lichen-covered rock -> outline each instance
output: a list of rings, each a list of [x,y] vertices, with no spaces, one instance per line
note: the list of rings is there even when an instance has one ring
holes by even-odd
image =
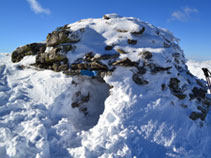
[[[22,60],[25,56],[30,55],[35,55],[39,52],[45,50],[46,46],[45,43],[30,43],[32,44],[28,44],[21,47],[18,47],[14,52],[13,50],[11,58],[12,62],[18,62]]]
[[[56,30],[51,33],[49,33],[46,40],[46,44],[48,47],[55,46],[56,46],[63,43],[75,43],[79,41],[80,41],[81,32],[80,30],[76,31],[72,31],[68,28],[64,28],[60,27],[62,28]]]
[[[61,48],[53,48],[53,49],[47,52],[39,53],[36,57],[36,61],[35,66],[39,67],[40,68],[53,69],[51,70],[57,71],[61,71],[68,70],[69,66],[68,65],[68,60],[66,56],[66,52]]]

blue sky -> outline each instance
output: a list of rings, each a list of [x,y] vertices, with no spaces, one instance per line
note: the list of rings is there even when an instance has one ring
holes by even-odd
[[[186,57],[190,59],[207,60],[211,60],[211,14],[210,7],[211,9],[211,0],[88,0],[21,0],[1,0],[0,9],[0,52],[11,52],[18,46],[45,40],[48,33],[53,31],[57,27],[83,19],[88,18],[99,18],[108,13],[116,13],[122,16],[129,16],[136,17],[144,21],[152,23],[153,25],[169,29],[177,37],[181,39],[180,46],[184,50]]]

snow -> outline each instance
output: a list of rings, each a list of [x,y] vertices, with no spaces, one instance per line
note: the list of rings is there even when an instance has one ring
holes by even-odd
[[[204,74],[202,70],[202,68],[209,68],[207,69],[211,70],[211,61],[202,61],[188,60],[187,64],[188,66],[189,71],[196,76],[201,79],[204,79],[205,81],[205,77]]]
[[[94,52],[99,55],[109,53],[104,49],[106,45],[114,45],[114,49],[109,51],[110,54],[114,54],[116,49],[120,48],[132,53],[124,54],[120,54],[119,59],[127,57],[133,61],[140,61],[138,65],[142,66],[143,62],[141,59],[140,52],[149,51],[154,55],[150,61],[157,65],[164,67],[172,66],[170,73],[160,72],[153,74],[147,71],[144,77],[150,84],[142,86],[136,84],[132,79],[133,74],[137,72],[136,67],[117,67],[111,76],[105,76],[103,81],[87,76],[67,76],[60,72],[55,72],[48,70],[37,70],[29,64],[35,63],[35,56],[28,56],[18,63],[12,63],[9,56],[1,55],[0,60],[0,157],[7,158],[26,158],[30,157],[41,158],[128,158],[148,158],[163,157],[170,158],[177,157],[196,158],[200,157],[202,158],[211,157],[211,138],[210,134],[211,128],[211,113],[209,112],[204,122],[200,121],[194,121],[189,118],[189,114],[193,111],[197,111],[197,107],[195,102],[190,102],[189,99],[180,100],[171,94],[169,88],[161,92],[161,84],[165,83],[167,86],[170,77],[176,77],[181,80],[181,85],[188,85],[187,89],[186,94],[189,94],[190,90],[196,84],[194,79],[186,74],[178,75],[178,70],[174,66],[175,62],[172,54],[178,52],[180,64],[176,64],[182,68],[186,69],[184,54],[177,44],[178,40],[167,29],[161,29],[137,19],[121,17],[115,14],[111,14],[109,20],[101,19],[88,19],[68,25],[74,32],[85,27],[85,33],[78,34],[81,38],[80,42],[75,44],[76,49],[72,51],[68,52],[69,64],[73,63],[77,59],[83,57],[86,52]],[[211,69],[210,61],[204,62],[199,62],[188,60],[187,64],[190,71],[200,78],[204,78],[200,68],[205,67]],[[139,31],[143,26],[147,31],[142,35],[131,36],[130,32]],[[137,45],[128,45],[126,40],[132,38],[138,40]],[[168,42],[172,46],[168,48],[163,48],[163,42]],[[188,83],[188,78],[194,84],[190,86]],[[76,106],[80,103],[80,108],[71,106],[74,104]],[[47,52],[53,48],[47,48]],[[116,30],[123,30],[123,33]],[[21,68],[22,64],[26,68]]]

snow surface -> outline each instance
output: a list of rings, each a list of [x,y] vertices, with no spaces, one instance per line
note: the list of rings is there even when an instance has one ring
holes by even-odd
[[[205,78],[204,74],[202,70],[202,68],[209,68],[207,69],[211,70],[211,60],[207,61],[202,61],[188,60],[187,62],[188,68],[192,74],[193,74],[199,78],[202,79],[206,80],[205,79]]]
[[[199,158],[206,158],[211,157],[211,113],[209,112],[202,126],[200,121],[194,121],[189,118],[190,112],[197,110],[195,105],[187,100],[182,101],[173,96],[169,90],[161,92],[161,83],[169,81],[169,74],[161,72],[155,75],[148,72],[143,76],[151,83],[144,86],[137,85],[132,79],[133,73],[137,71],[134,67],[117,67],[111,76],[104,76],[105,83],[85,76],[65,76],[64,74],[47,70],[37,70],[29,65],[35,62],[35,56],[27,56],[20,62],[15,64],[10,61],[10,56],[4,56],[0,58],[0,158],[27,158],[31,157],[40,158],[151,158],[170,158],[174,157]],[[118,48],[134,53],[125,54],[121,54],[119,58],[127,57],[133,61],[136,61],[140,59],[139,53],[146,50],[152,52],[153,56],[153,62],[158,65],[164,67],[172,66],[174,62],[172,56],[172,52],[179,53],[183,58],[183,51],[178,47],[176,38],[167,30],[158,28],[150,24],[146,23],[134,18],[128,18],[122,17],[112,14],[109,20],[99,19],[89,19],[80,21],[70,25],[72,30],[76,30],[86,28],[84,33],[80,35],[82,39],[76,44],[76,49],[68,53],[69,61],[71,63],[78,58],[83,57],[84,52],[94,52],[100,54],[105,54],[104,46],[109,45],[115,45],[114,50],[110,51],[111,55]],[[88,114],[84,114],[79,108],[74,108],[70,105],[79,99],[77,93],[84,96],[90,96],[90,100],[82,105],[88,108]],[[200,63],[192,61],[187,61],[190,71],[202,77],[195,68],[205,63]],[[188,75],[178,76],[176,68],[172,68],[170,77],[178,77],[186,85]],[[146,29],[145,34],[132,37],[129,32],[137,31],[144,26]],[[128,38],[134,38],[138,40],[137,45],[129,46],[126,42]],[[171,48],[163,48],[163,41],[170,41]],[[185,59],[181,58],[180,66],[185,69]],[[181,107],[185,103],[189,108]],[[24,69],[19,65],[26,65]],[[119,32],[115,30],[123,30],[123,32]],[[210,64],[207,61],[206,67]],[[140,65],[144,63],[140,61]]]

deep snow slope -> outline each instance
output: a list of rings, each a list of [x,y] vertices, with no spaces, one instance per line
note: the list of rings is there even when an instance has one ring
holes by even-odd
[[[38,60],[36,55],[25,56],[20,62],[12,63],[9,55],[0,57],[0,157],[7,158],[27,158],[31,157],[40,158],[158,158],[170,158],[174,157],[199,158],[211,157],[211,129],[210,96],[206,92],[206,82],[194,76],[188,71],[183,52],[178,45],[178,41],[168,30],[159,28],[135,18],[120,17],[114,13],[98,19],[86,19],[69,25],[65,28],[70,29],[71,34],[70,38],[74,38],[74,42],[70,43],[72,48],[66,54],[70,68],[68,72],[77,65],[77,70],[81,67],[89,72],[93,65],[93,61],[97,60],[101,67],[106,68],[103,72],[105,74],[95,77],[90,77],[86,75],[56,72],[46,69],[51,69],[51,65],[42,69],[32,66]],[[56,46],[47,46],[44,53],[49,54]],[[98,66],[97,73],[101,71]],[[89,65],[87,69],[84,65]]]

